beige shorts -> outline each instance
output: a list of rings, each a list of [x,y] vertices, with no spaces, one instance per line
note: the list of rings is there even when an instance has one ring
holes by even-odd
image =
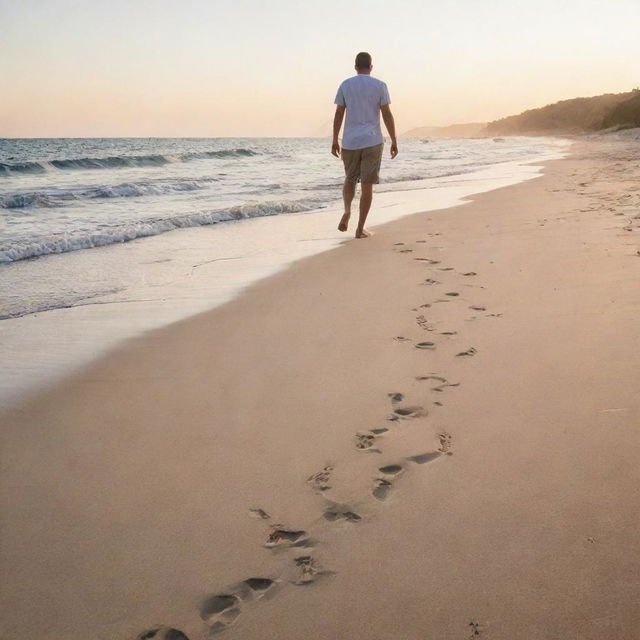
[[[379,184],[379,174],[384,143],[378,145],[354,150],[342,149],[341,155],[345,169],[345,176],[347,180],[355,182]]]

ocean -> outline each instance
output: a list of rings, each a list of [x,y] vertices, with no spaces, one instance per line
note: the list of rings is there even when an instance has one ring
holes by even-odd
[[[297,259],[337,246],[348,237],[335,230],[341,208],[342,163],[329,154],[330,140],[314,138],[218,138],[214,139],[112,138],[108,139],[0,139],[0,356],[3,362],[0,401],[9,402],[90,361],[126,339],[228,301],[253,282],[278,271]],[[386,151],[368,227],[412,213],[460,204],[464,196],[535,177],[540,169],[530,163],[563,156],[569,144],[566,140],[544,137],[481,139],[400,139],[400,155],[391,162]]]

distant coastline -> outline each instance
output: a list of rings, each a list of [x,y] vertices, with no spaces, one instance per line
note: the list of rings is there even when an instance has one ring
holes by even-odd
[[[414,128],[402,134],[403,137],[444,137],[461,138],[523,135],[524,136],[547,135],[572,135],[597,132],[613,131],[640,126],[640,88],[635,88],[629,92],[568,99],[493,121],[456,124],[445,126],[426,126]]]

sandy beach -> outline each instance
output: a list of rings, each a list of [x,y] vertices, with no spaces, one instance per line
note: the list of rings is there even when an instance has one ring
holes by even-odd
[[[478,637],[493,640],[607,640],[640,638],[640,403],[638,360],[640,332],[640,143],[631,135],[577,138],[568,158],[546,162],[541,177],[470,198],[468,205],[416,215],[374,228],[375,236],[299,261],[289,269],[255,285],[230,303],[131,341],[77,375],[2,413],[1,536],[3,639],[64,640],[158,638],[199,640],[217,632],[238,639],[454,640]]]

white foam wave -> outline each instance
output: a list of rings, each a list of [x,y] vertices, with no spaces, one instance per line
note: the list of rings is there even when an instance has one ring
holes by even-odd
[[[151,181],[123,183],[115,185],[101,185],[90,187],[50,188],[26,192],[9,193],[0,195],[0,207],[9,209],[31,207],[42,207],[47,208],[64,206],[66,202],[85,199],[118,198],[165,195],[175,193],[192,191],[206,188],[212,182],[219,181],[213,177],[195,179],[185,179],[174,181]]]
[[[326,202],[315,198],[286,202],[268,202],[247,204],[226,209],[165,218],[140,221],[95,230],[53,234],[47,237],[13,241],[0,246],[0,263],[8,263],[43,255],[56,254],[126,242],[183,228],[212,225],[223,222],[263,216],[309,211],[324,207]]]
[[[236,148],[178,154],[162,154],[130,155],[99,157],[86,157],[30,161],[32,162],[8,163],[0,162],[0,175],[8,176],[13,174],[28,173],[40,173],[54,169],[63,170],[109,169],[140,167],[155,167],[175,162],[187,162],[191,160],[204,159],[244,158],[259,154],[255,150],[243,148]]]

